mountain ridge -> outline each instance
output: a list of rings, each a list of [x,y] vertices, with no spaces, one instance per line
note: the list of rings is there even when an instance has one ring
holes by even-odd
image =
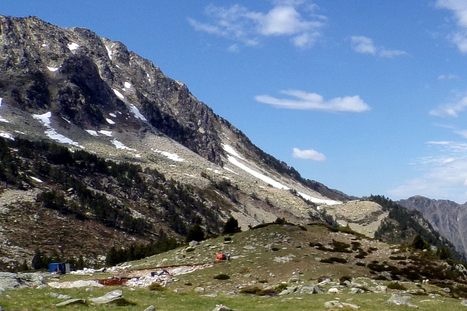
[[[195,97],[184,84],[168,77],[151,62],[130,51],[121,43],[101,37],[89,30],[81,28],[62,29],[36,18],[13,18],[0,16],[0,132],[4,162],[0,176],[0,203],[4,200],[3,213],[16,221],[2,224],[5,229],[0,235],[5,247],[0,253],[6,261],[32,255],[34,250],[26,237],[28,224],[37,230],[36,247],[44,248],[49,252],[60,250],[69,255],[75,253],[62,247],[66,240],[55,241],[52,237],[56,234],[67,237],[75,226],[91,226],[97,241],[89,241],[84,251],[95,257],[101,256],[113,246],[126,248],[129,242],[153,242],[163,233],[181,240],[193,225],[198,225],[208,234],[219,234],[223,222],[230,217],[236,218],[243,229],[281,219],[295,224],[322,223],[336,225],[336,219],[326,213],[326,207],[332,205],[338,207],[355,198],[315,181],[305,179],[293,168],[256,147],[246,135]],[[375,203],[372,207],[378,217],[376,227],[388,217],[382,206]],[[416,219],[419,230],[430,230],[421,219]],[[13,193],[24,193],[17,201],[7,201]],[[41,221],[58,232],[48,232],[39,226]],[[418,232],[407,229],[407,242]],[[391,218],[389,223],[399,225],[401,220]],[[32,212],[27,216],[23,212],[26,207]],[[363,206],[356,200],[350,206]]]

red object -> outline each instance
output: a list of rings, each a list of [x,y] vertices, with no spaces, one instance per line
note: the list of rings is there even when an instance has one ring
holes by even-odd
[[[219,261],[226,260],[226,257],[224,253],[217,253],[216,256],[216,261]]]

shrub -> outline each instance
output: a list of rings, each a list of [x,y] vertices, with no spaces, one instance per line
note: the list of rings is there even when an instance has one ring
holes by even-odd
[[[230,217],[226,222],[224,225],[223,230],[223,234],[230,234],[240,232],[241,230],[238,224],[238,222],[234,217]]]
[[[328,257],[330,258],[321,259],[320,262],[324,263],[328,263],[332,264],[337,263],[347,263],[347,260],[342,258],[336,257]]]
[[[201,241],[205,239],[205,235],[204,231],[201,227],[201,226],[197,224],[192,227],[189,230],[186,237],[186,241],[189,242],[194,240],[195,241]]]
[[[167,289],[159,283],[155,282],[151,284],[148,287],[149,290],[154,291],[164,291]]]
[[[344,285],[346,281],[350,282],[352,281],[352,277],[348,276],[343,276],[339,278],[340,284],[343,285]]]
[[[342,252],[349,253],[352,251],[348,249],[351,247],[349,246],[351,245],[343,242],[332,240],[333,251],[336,252]]]
[[[219,280],[226,280],[230,279],[230,276],[226,274],[221,273],[221,274],[216,275],[212,278]]]
[[[398,282],[391,282],[386,286],[390,289],[399,290],[407,290],[407,288],[402,284]]]
[[[270,288],[264,289],[260,288],[256,286],[250,286],[252,287],[247,287],[240,290],[240,293],[245,294],[251,294],[261,296],[274,296],[278,294],[278,291],[275,289]]]

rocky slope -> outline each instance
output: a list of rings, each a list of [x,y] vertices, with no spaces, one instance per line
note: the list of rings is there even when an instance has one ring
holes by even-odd
[[[313,181],[303,179],[295,170],[259,149],[242,133],[194,97],[183,83],[168,78],[153,64],[130,51],[121,43],[103,38],[88,30],[79,28],[62,29],[34,17],[18,18],[0,16],[0,136],[13,142],[4,145],[5,165],[16,167],[10,170],[6,166],[0,189],[0,194],[4,215],[17,217],[15,227],[22,226],[21,212],[27,204],[37,219],[43,193],[54,191],[54,200],[65,201],[66,209],[58,208],[48,218],[69,219],[69,214],[82,214],[96,223],[92,227],[109,227],[109,221],[98,217],[93,207],[83,207],[83,195],[75,194],[77,188],[86,188],[95,201],[100,194],[110,201],[109,206],[127,211],[112,221],[120,233],[134,235],[122,222],[122,217],[131,223],[136,219],[143,219],[152,228],[143,238],[154,237],[160,228],[171,234],[182,235],[196,222],[206,231],[217,233],[223,221],[233,214],[243,228],[281,217],[294,222],[324,221],[316,205],[334,204],[347,199],[346,195]],[[123,182],[110,172],[96,169],[98,164],[89,170],[80,172],[80,162],[110,160],[114,166],[123,161],[137,165],[136,169],[129,167],[130,181]],[[3,224],[3,245],[11,250],[18,233],[12,225]],[[34,141],[45,140],[68,147],[73,156],[62,150],[56,151],[53,145],[34,145]],[[182,190],[183,200],[177,201],[165,188]],[[41,248],[48,244],[59,244],[44,236],[41,243],[37,242],[36,247]],[[84,159],[73,158],[80,150],[100,157],[95,159],[86,154]],[[31,245],[14,245],[25,250],[17,254],[32,253]],[[138,185],[151,194],[147,197],[141,196],[141,189],[131,190]],[[30,140],[33,154],[28,154],[23,148]],[[96,229],[98,239],[107,235],[106,230]],[[8,200],[14,192],[23,194],[16,200]],[[73,218],[69,226],[83,228]],[[56,174],[61,169],[72,181]],[[63,156],[67,159],[63,163],[55,159]],[[152,190],[154,180],[160,185]],[[118,247],[120,238],[115,238]],[[36,169],[46,166],[42,171]],[[186,212],[186,217],[179,216]]]
[[[89,30],[78,28],[62,29],[34,17],[20,18],[0,16],[0,138],[0,214],[0,260],[10,266],[22,259],[31,258],[35,248],[68,256],[80,254],[96,258],[106,253],[112,246],[119,247],[134,243],[150,243],[166,234],[181,239],[193,225],[200,225],[205,232],[215,234],[219,232],[224,221],[231,216],[236,218],[243,229],[280,218],[298,224],[335,222],[325,212],[328,206],[338,205],[352,198],[318,182],[303,179],[297,171],[259,149],[240,131],[191,94],[186,85],[167,77],[151,62],[130,51],[121,43],[100,37]],[[373,213],[352,218],[352,213],[367,203],[355,202],[341,209],[338,214],[351,222],[372,228],[366,233],[373,234],[388,212],[372,204]],[[414,229],[403,238],[410,239],[419,231]]]
[[[423,214],[424,218],[428,220],[435,230],[447,239],[456,247],[457,251],[467,257],[467,204],[459,204],[455,202],[447,200],[437,200],[431,199],[421,196],[415,196],[404,200],[400,200],[399,203],[405,207],[412,210],[416,210]]]

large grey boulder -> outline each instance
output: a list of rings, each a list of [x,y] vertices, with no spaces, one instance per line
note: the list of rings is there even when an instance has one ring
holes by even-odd
[[[15,273],[4,272],[0,272],[0,291],[8,289],[15,288],[20,286],[20,283]]]

